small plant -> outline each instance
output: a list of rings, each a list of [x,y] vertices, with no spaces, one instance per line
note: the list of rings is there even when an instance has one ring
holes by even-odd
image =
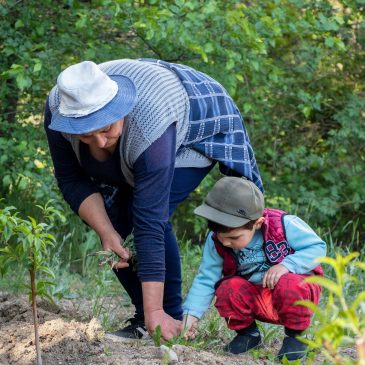
[[[104,266],[105,264],[109,265],[112,270],[118,262],[120,258],[117,254],[110,250],[108,251],[99,251],[88,254],[87,256],[95,256],[97,257],[99,262],[99,266]],[[129,250],[130,256],[129,261],[135,264],[137,255],[134,243],[134,237],[132,232],[124,241],[121,241],[121,245]]]
[[[53,245],[55,241],[54,236],[48,232],[51,226],[46,223],[37,223],[35,219],[31,217],[25,220],[19,217],[15,207],[10,206],[0,210],[0,274],[4,275],[12,265],[20,265],[24,267],[28,270],[30,279],[29,292],[29,298],[31,302],[34,325],[37,364],[42,365],[41,348],[40,348],[38,328],[37,304],[36,302],[37,296],[45,297],[53,301],[47,291],[49,285],[55,285],[52,280],[55,276],[51,269],[47,266],[49,247]],[[62,218],[62,215],[47,203],[45,207],[38,206],[42,211],[44,220],[52,223],[57,216]]]
[[[293,361],[289,361],[286,357],[285,355],[282,361],[282,364],[285,365],[301,365],[302,363],[302,359],[295,360]]]
[[[173,346],[178,343],[183,337],[180,333],[180,335],[169,340],[163,340],[161,331],[161,327],[158,325],[152,333],[151,336],[154,343],[156,347],[159,347],[162,357],[162,365],[167,365],[171,363],[175,363],[179,361],[177,355],[173,349]]]
[[[321,351],[331,363],[338,365],[345,365],[356,364],[361,365],[365,364],[365,291],[361,291],[354,299],[350,299],[349,293],[360,284],[362,271],[365,271],[365,262],[353,261],[360,255],[355,252],[343,257],[337,253],[335,258],[325,257],[317,259],[318,262],[331,266],[335,274],[335,280],[325,277],[313,276],[306,279],[307,282],[318,284],[329,291],[329,294],[325,308],[320,308],[313,303],[308,301],[299,301],[295,303],[304,306],[312,310],[316,314],[316,318],[320,325],[312,331],[313,338],[303,338],[304,342],[308,343],[311,349],[317,349]],[[348,346],[350,345],[356,345],[357,349],[358,360],[344,357],[338,349],[342,346]]]
[[[151,336],[154,343],[156,347],[160,347],[161,345],[161,340],[162,336],[161,331],[161,327],[158,325],[152,333]]]
[[[119,257],[117,254],[110,250],[106,251],[99,251],[92,253],[88,254],[88,256],[96,256],[98,260],[99,264],[99,266],[103,266],[106,264],[108,264],[112,270],[118,262],[119,261]]]
[[[122,243],[122,246],[128,249],[130,253],[131,257],[132,260],[136,260],[137,254],[134,242],[134,239],[133,230],[132,233],[130,233]]]
[[[113,352],[110,346],[109,345],[105,345],[103,349],[106,356],[110,356],[114,353]]]

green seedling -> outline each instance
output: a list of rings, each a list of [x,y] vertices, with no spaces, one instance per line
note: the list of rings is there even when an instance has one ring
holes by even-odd
[[[130,254],[132,258],[136,258],[136,251],[134,241],[134,239],[133,230],[132,233],[126,237],[126,239],[122,242],[122,246],[129,249]]]
[[[88,256],[93,256],[97,257],[100,266],[108,265],[112,269],[114,269],[120,258],[119,257],[116,253],[110,250],[106,251],[99,251],[88,254]],[[129,260],[133,263],[137,262],[136,261],[136,252],[134,242],[134,237],[132,232],[126,239],[121,241],[121,245],[129,250],[130,257]]]
[[[37,302],[36,303],[37,296],[44,297],[53,301],[47,290],[51,285],[55,285],[53,281],[55,276],[51,268],[47,266],[49,259],[49,247],[54,245],[55,239],[49,232],[55,217],[61,217],[60,213],[47,203],[45,207],[36,206],[42,210],[43,219],[49,223],[37,223],[34,218],[23,219],[19,217],[15,207],[6,207],[0,210],[0,274],[4,276],[7,271],[15,266],[22,266],[28,270],[30,279],[30,285],[25,285],[29,290],[29,299],[31,303],[34,325],[36,353],[36,359],[37,365],[42,365],[42,360],[38,329]]]
[[[162,365],[168,365],[170,361],[171,351],[174,356],[176,356],[176,355],[171,349],[172,347],[176,342],[179,337],[173,338],[172,339],[167,341],[163,340],[160,326],[157,326],[151,335],[153,341],[156,347],[160,348],[162,350],[163,346],[165,348],[165,352],[163,354],[162,361]]]
[[[151,336],[154,343],[156,347],[160,347],[161,345],[161,339],[162,337],[161,328],[159,324],[152,333]]]
[[[113,353],[112,349],[109,345],[105,345],[103,349],[105,355],[107,356],[111,356]]]
[[[119,256],[112,251],[110,250],[106,251],[99,251],[92,253],[88,254],[88,256],[96,256],[98,260],[99,266],[102,266],[107,265],[111,267],[112,270],[118,262],[119,260]]]

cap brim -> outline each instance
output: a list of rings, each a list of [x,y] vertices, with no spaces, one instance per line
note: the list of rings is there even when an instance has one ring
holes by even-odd
[[[137,96],[137,92],[133,82],[127,77],[116,75],[110,75],[108,76],[118,84],[118,91],[114,98],[102,108],[86,116],[77,118],[64,116],[57,111],[53,113],[51,122],[49,128],[56,131],[72,134],[83,134],[91,132],[107,126],[116,122],[124,117],[132,110],[136,103]]]
[[[250,221],[250,219],[243,218],[228,214],[220,211],[204,203],[200,206],[195,209],[194,213],[211,221],[222,225],[228,227],[235,228],[240,227],[244,225]]]

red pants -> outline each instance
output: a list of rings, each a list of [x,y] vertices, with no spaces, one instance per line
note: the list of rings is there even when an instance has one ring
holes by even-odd
[[[275,324],[279,324],[294,330],[303,330],[309,327],[312,315],[312,311],[303,306],[293,305],[298,300],[308,300],[318,304],[321,292],[321,287],[316,284],[304,283],[303,279],[309,275],[302,275],[289,273],[282,276],[273,290],[261,286],[253,284],[241,277],[237,276],[223,280],[216,291],[216,301],[215,305],[220,315],[226,319],[230,329],[235,330],[246,328],[256,320]]]

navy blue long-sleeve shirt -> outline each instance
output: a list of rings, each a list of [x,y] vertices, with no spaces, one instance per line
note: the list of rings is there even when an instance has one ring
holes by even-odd
[[[133,189],[133,207],[132,212],[133,216],[134,236],[138,259],[138,274],[142,282],[151,281],[163,282],[165,277],[164,230],[169,218],[169,198],[174,169],[176,146],[176,127],[172,124],[162,136],[141,154],[133,166],[134,180],[135,185]],[[65,199],[72,209],[77,213],[81,204],[89,195],[100,191],[94,180],[117,187],[123,186],[125,181],[120,166],[119,150],[117,147],[111,159],[101,162],[94,160],[89,151],[88,146],[80,142],[80,164],[69,142],[59,133],[48,128],[52,116],[47,102],[45,112],[45,127],[58,185]]]

